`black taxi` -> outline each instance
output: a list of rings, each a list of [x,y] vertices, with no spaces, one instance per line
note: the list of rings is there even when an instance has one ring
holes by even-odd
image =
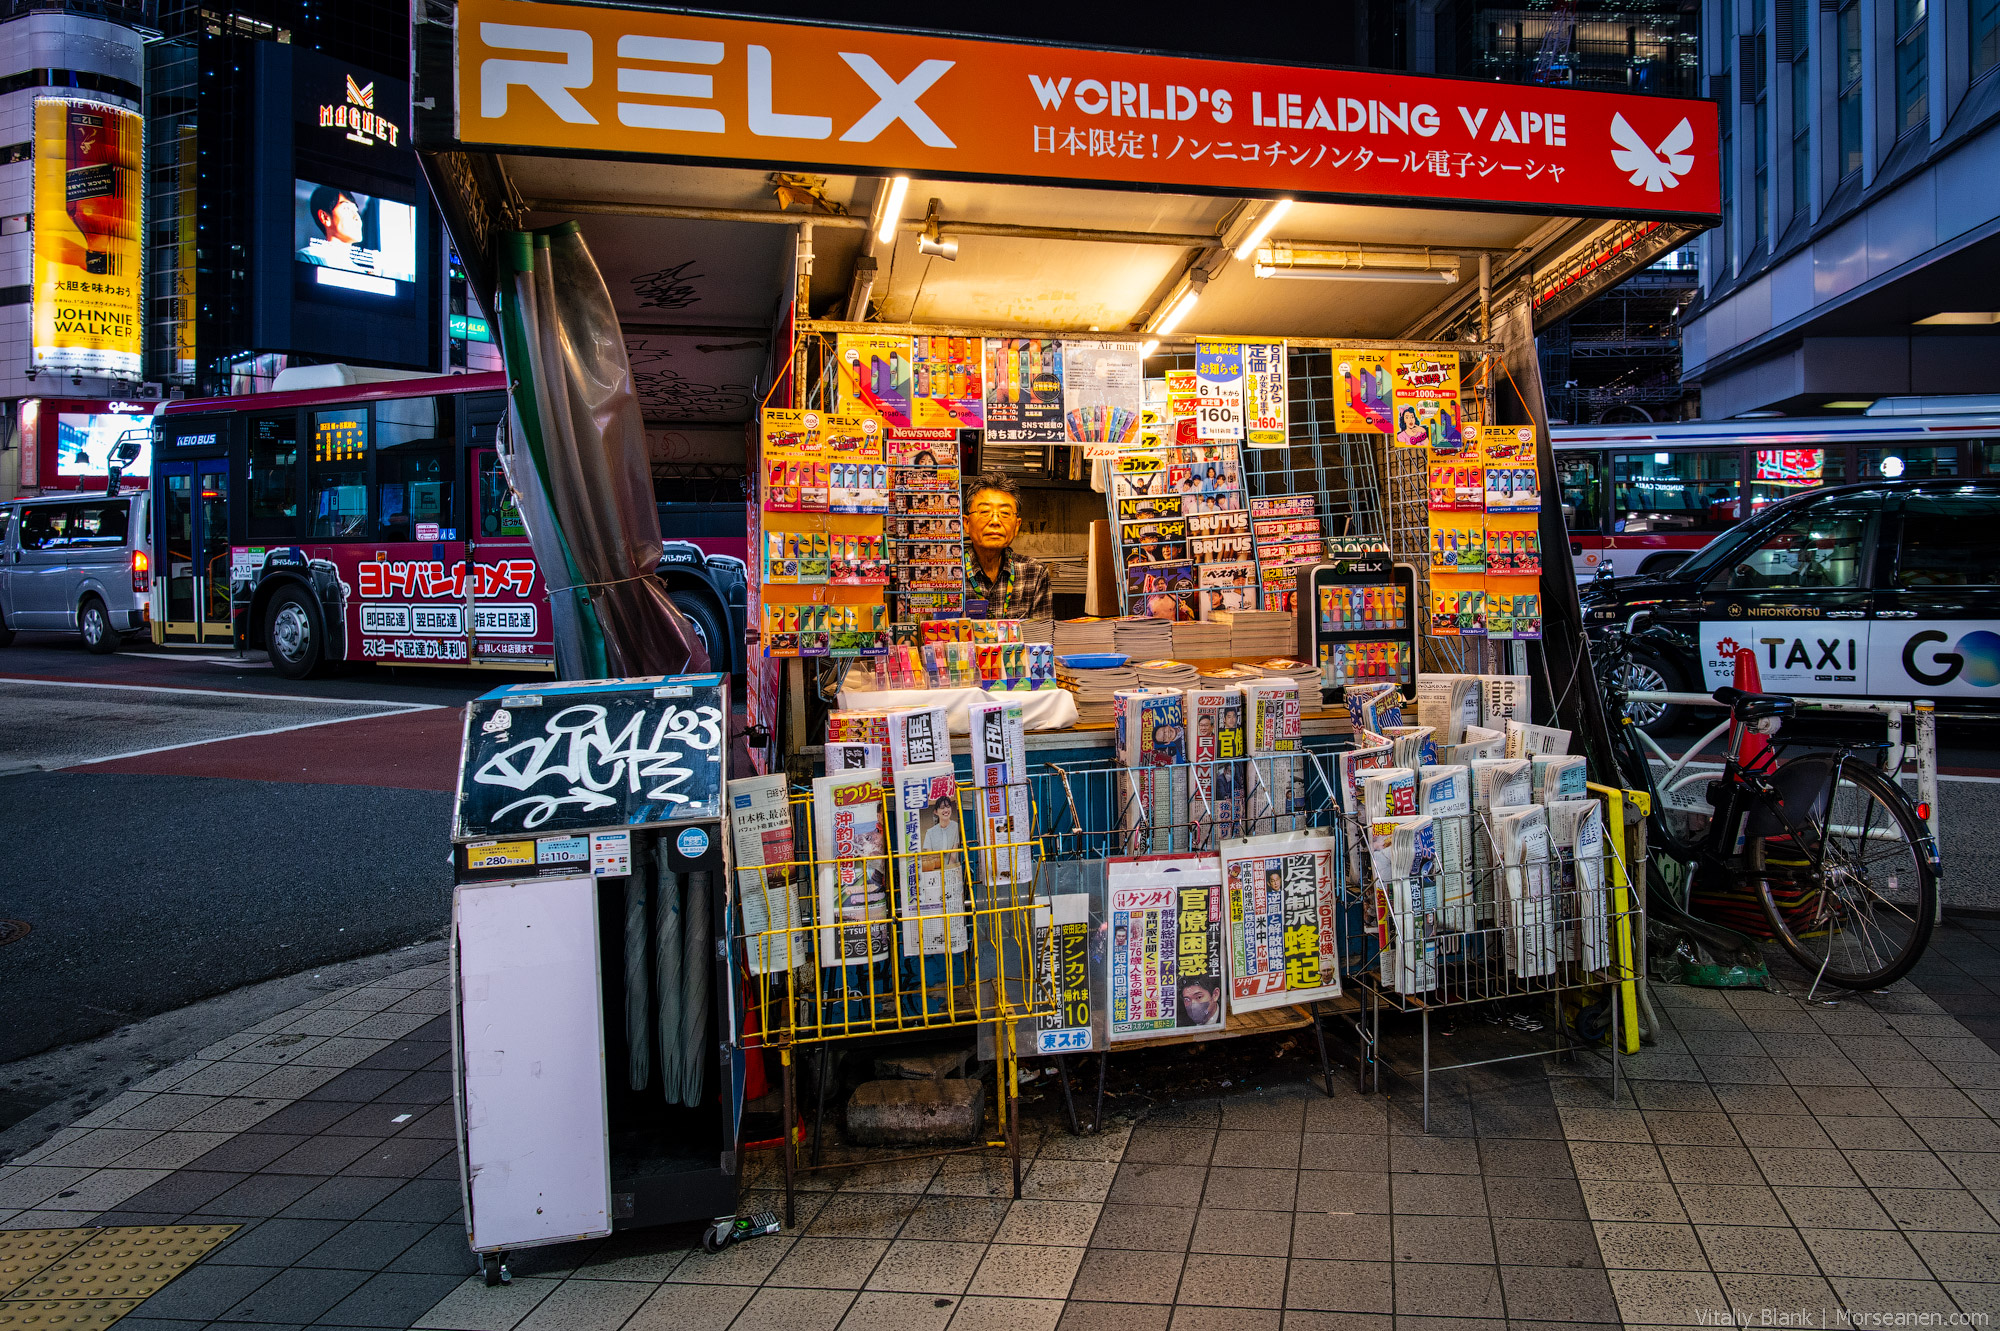
[[[1587,633],[1649,611],[1632,656],[1630,687],[1704,693],[1732,682],[1737,649],[1753,650],[1766,691],[1809,696],[1952,700],[1953,710],[1980,710],[1979,703],[2000,704],[2000,476],[1875,483],[1807,490],[1724,532],[1684,563],[1664,573],[1585,581],[1580,587]],[[1638,718],[1656,735],[1677,727],[1685,709],[1669,708]]]

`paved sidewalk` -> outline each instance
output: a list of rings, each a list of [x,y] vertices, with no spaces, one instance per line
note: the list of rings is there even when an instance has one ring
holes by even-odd
[[[1026,1200],[1010,1200],[1004,1161],[958,1157],[813,1175],[795,1229],[711,1256],[689,1251],[691,1229],[647,1231],[517,1254],[512,1285],[489,1290],[473,1275],[458,1208],[442,966],[428,965],[318,998],[171,1067],[0,1171],[0,1228],[236,1222],[243,1230],[124,1319],[129,1331],[210,1326],[573,1331],[1115,1329],[1478,1331],[1569,1325],[1842,1325],[1839,1309],[1907,1318],[1901,1325],[1990,1325],[2000,1294],[2000,1053],[1930,996],[1905,982],[1890,993],[1807,1005],[1798,995],[1655,988],[1671,1026],[1636,1060],[1615,1106],[1599,1064],[1479,1070],[1434,1081],[1432,1134],[1422,1135],[1412,1087],[1385,1079],[1385,1095],[1324,1094],[1299,1082],[1154,1106],[1134,1126],[1079,1140],[1048,1123],[1027,1143]],[[1971,1024],[1991,1016],[1972,992],[2000,973],[1986,927],[1948,926],[1928,971]],[[777,1205],[769,1160],[754,1163],[746,1209]],[[1478,1037],[1479,1018],[1461,1015],[1455,1040]]]

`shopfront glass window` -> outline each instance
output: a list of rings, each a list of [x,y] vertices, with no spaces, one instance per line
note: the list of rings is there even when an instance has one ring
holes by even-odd
[[[311,537],[322,539],[354,539],[367,537],[367,419],[364,407],[311,413],[312,451],[309,473],[308,505]]]
[[[252,538],[296,539],[298,535],[298,471],[297,418],[295,412],[277,416],[252,418],[249,434],[248,501],[248,535]]]
[[[1720,531],[1739,521],[1741,466],[1740,453],[1733,451],[1661,451],[1613,455],[1614,498],[1611,530],[1622,533]]]
[[[1850,588],[1862,585],[1862,557],[1871,515],[1848,504],[1836,509],[1820,503],[1769,533],[1750,550],[1739,552],[1727,561],[1717,580],[1729,590],[1795,589],[1818,590]]]
[[[1866,479],[1910,479],[1949,478],[1959,475],[1958,450],[1954,444],[1941,447],[1889,447],[1858,450],[1857,476]]]
[[[1994,536],[2000,529],[2000,499],[1977,495],[1912,495],[1905,499],[1900,555],[1895,584],[1900,588],[1987,586],[2000,585],[2000,543]]]
[[[1844,451],[1837,449],[1758,449],[1752,451],[1751,514],[1761,512],[1770,505],[1788,498],[1801,490],[1842,483],[1844,479]]]

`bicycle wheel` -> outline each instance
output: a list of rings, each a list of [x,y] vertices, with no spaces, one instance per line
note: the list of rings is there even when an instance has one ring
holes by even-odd
[[[1878,989],[1906,975],[1929,945],[1937,908],[1937,877],[1928,847],[1928,831],[1907,796],[1890,778],[1856,760],[1814,753],[1786,762],[1773,777],[1780,795],[1752,810],[1749,832],[1763,838],[1759,894],[1765,914],[1781,943],[1815,978],[1849,989]]]

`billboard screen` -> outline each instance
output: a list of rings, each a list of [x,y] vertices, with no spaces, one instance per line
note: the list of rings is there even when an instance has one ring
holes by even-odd
[[[33,363],[39,368],[137,379],[142,376],[140,302],[142,116],[97,102],[39,97],[34,104]]]
[[[304,179],[295,179],[294,235],[296,260],[301,266],[301,278],[313,285],[394,298],[408,293],[406,285],[416,280],[417,223],[415,206],[378,195]]]
[[[151,475],[152,450],[151,415],[58,413],[55,444],[58,476],[103,478],[108,475],[111,455],[123,444],[136,447],[136,455],[123,463],[122,472],[126,478],[140,479]]]

